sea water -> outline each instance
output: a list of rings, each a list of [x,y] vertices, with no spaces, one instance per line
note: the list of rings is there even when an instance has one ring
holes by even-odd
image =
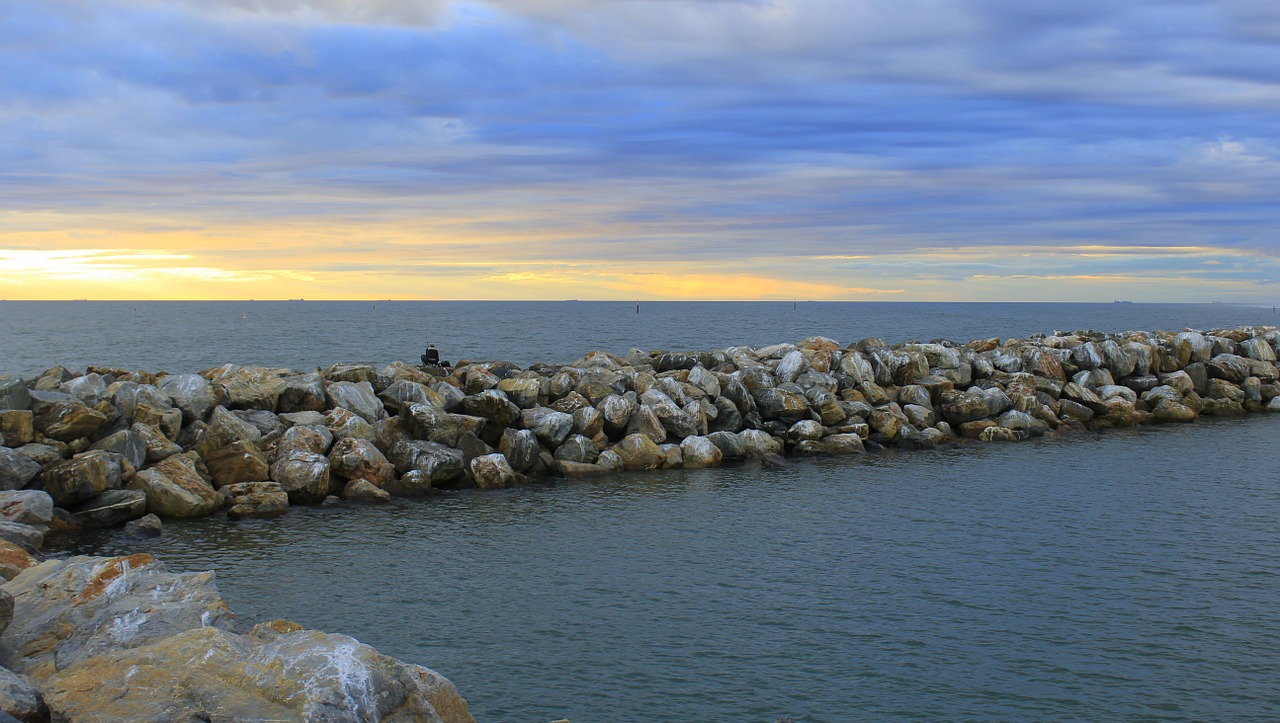
[[[1280,480],[1273,461],[1280,417],[1255,416],[1031,441],[798,462],[776,471],[752,464],[717,470],[658,472],[496,491],[473,491],[383,505],[295,508],[280,520],[168,522],[163,538],[144,542],[110,534],[84,542],[79,552],[151,551],[177,570],[217,569],[220,589],[234,610],[249,619],[287,618],[307,626],[349,634],[395,657],[432,667],[456,682],[480,721],[734,721],[963,720],[1250,720],[1279,718],[1280,600]],[[566,361],[590,348],[700,348],[791,340],[818,333],[846,342],[868,335],[897,339],[1018,335],[1057,328],[1173,328],[1269,322],[1270,309],[1205,306],[1141,308],[1146,305],[962,305],[830,306],[795,326],[790,305],[672,305],[661,312],[673,342],[650,329],[633,342],[623,315],[604,331],[581,321],[619,310],[583,304],[544,305],[537,313],[504,306],[511,340],[472,350],[475,357],[516,358],[522,332],[544,357]],[[366,345],[375,323],[328,346],[311,337],[337,319],[370,316],[338,305],[326,321],[286,319],[296,330],[225,338],[219,349],[137,348],[147,333],[192,342],[221,304],[163,309],[177,329],[127,328],[135,344],[86,340],[46,320],[44,350],[23,350],[26,365],[114,363],[182,369],[242,360],[309,368],[342,358],[389,362],[396,350]],[[483,321],[495,307],[458,305],[476,335],[492,339],[503,324]],[[758,334],[742,315],[772,320]],[[479,342],[460,334],[443,351]],[[6,350],[24,331],[6,327]],[[303,349],[280,349],[282,338],[298,339]]]

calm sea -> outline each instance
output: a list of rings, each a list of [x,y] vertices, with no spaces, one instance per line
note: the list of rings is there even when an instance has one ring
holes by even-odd
[[[480,721],[653,721],[1050,720],[1256,720],[1280,718],[1280,533],[1280,480],[1273,462],[1279,415],[1025,442],[798,463],[777,471],[750,465],[718,470],[623,475],[605,480],[452,495],[375,507],[298,508],[277,521],[169,523],[157,541],[102,539],[94,551],[151,551],[181,570],[216,569],[224,596],[245,618],[282,618],[354,636],[390,654],[437,669],[459,685]],[[872,335],[888,339],[1019,335],[1058,328],[1176,328],[1272,322],[1271,309],[1226,306],[866,304],[644,304],[637,316],[633,304],[137,304],[5,304],[0,344],[11,372],[92,362],[187,370],[231,360],[314,368],[341,359],[412,359],[427,337],[450,357],[567,360],[592,348],[701,348],[791,340],[818,333],[846,342]]]

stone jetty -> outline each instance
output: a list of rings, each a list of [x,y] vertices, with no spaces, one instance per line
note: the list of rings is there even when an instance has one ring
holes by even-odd
[[[233,365],[176,373],[91,367],[79,372],[56,366],[31,380],[0,374],[0,577],[0,614],[12,599],[12,621],[0,639],[1,709],[21,719],[95,720],[135,711],[145,719],[166,720],[197,714],[215,700],[220,716],[262,705],[283,720],[470,720],[465,703],[447,681],[421,667],[396,662],[345,637],[301,630],[283,620],[238,630],[205,577],[169,574],[146,556],[38,561],[45,536],[128,524],[135,534],[156,534],[162,520],[225,514],[229,520],[282,516],[292,507],[336,499],[376,502],[455,489],[508,487],[558,477],[583,478],[630,470],[707,468],[753,460],[776,466],[786,457],[863,454],[891,447],[922,450],[955,443],[1013,442],[1040,436],[1280,410],[1280,335],[1273,326],[1204,331],[1104,333],[1080,330],[1020,339],[888,344],[873,338],[846,345],[821,336],[763,347],[684,352],[631,350],[623,356],[597,351],[566,365],[460,362],[452,368],[346,363],[309,371]],[[133,669],[152,676],[144,687],[130,684]],[[352,719],[335,712],[343,706],[364,711]]]

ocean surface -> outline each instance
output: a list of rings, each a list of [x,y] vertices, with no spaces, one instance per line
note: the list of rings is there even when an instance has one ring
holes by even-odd
[[[357,638],[394,656],[434,668],[458,684],[479,721],[656,721],[1051,720],[1259,720],[1280,718],[1280,477],[1274,462],[1280,414],[1033,441],[794,463],[778,471],[751,464],[718,470],[658,472],[508,490],[464,492],[385,505],[296,508],[278,521],[170,521],[162,538],[141,542],[108,535],[84,543],[81,552],[154,552],[176,570],[216,570],[223,596],[244,619],[284,618]],[[1146,329],[1273,323],[1271,309],[1219,305],[827,304],[677,304],[554,304],[314,303],[126,304],[3,302],[0,345],[5,371],[27,374],[51,364],[105,364],[186,370],[234,361],[312,368],[340,360],[412,360],[428,338],[450,357],[567,361],[591,349],[691,349],[791,341],[818,333],[846,343],[868,335],[890,340],[1024,335],[1057,328]]]

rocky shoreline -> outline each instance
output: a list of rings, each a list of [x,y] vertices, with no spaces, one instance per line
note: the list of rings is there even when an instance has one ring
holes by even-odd
[[[425,668],[395,661],[353,640],[276,621],[242,629],[217,596],[210,574],[173,575],[148,556],[38,560],[46,536],[128,524],[134,534],[157,534],[162,519],[226,514],[230,520],[285,515],[291,506],[343,499],[374,502],[464,488],[500,488],[558,477],[585,478],[627,470],[713,467],[755,458],[773,466],[789,457],[861,454],[888,447],[927,449],[964,440],[981,443],[1280,409],[1280,332],[1262,326],[1208,331],[1101,333],[1083,331],[1009,340],[888,344],[869,338],[847,346],[818,336],[793,344],[696,352],[631,351],[622,357],[598,351],[564,365],[461,362],[453,369],[348,363],[310,371],[228,365],[193,373],[54,367],[33,380],[0,375],[0,574],[9,582],[0,588],[0,709],[21,720],[240,719],[247,710],[269,710],[279,720],[472,720],[451,683]]]

